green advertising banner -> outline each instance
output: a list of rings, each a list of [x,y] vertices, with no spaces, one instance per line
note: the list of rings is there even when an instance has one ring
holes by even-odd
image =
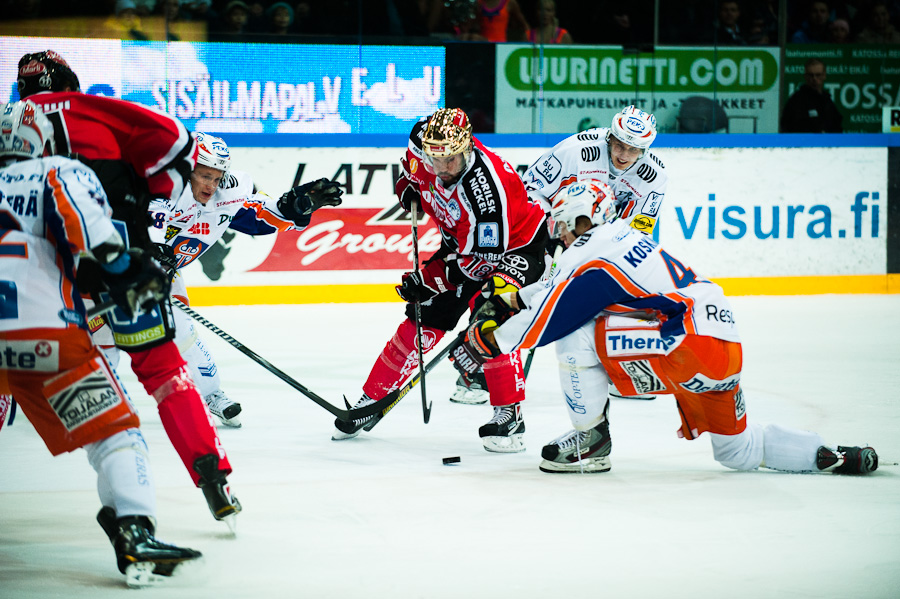
[[[660,132],[703,132],[719,130],[767,133],[777,132],[779,55],[775,48],[737,48],[659,47],[654,53],[625,54],[620,46],[528,46],[503,44],[497,47],[496,133],[574,133],[588,121],[605,127],[617,111],[632,104],[655,114]]]
[[[782,106],[804,81],[805,64],[809,58],[818,58],[827,66],[825,87],[842,114],[844,132],[882,132],[883,106],[900,106],[900,47],[864,45],[830,45],[788,44],[785,53],[783,83],[784,89]]]

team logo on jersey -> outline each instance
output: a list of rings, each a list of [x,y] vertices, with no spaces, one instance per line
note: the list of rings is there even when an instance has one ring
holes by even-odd
[[[169,224],[166,229],[165,236],[165,240],[168,242],[178,234],[181,230]]]
[[[646,215],[654,217],[656,216],[661,206],[664,195],[657,192],[651,192],[647,197],[647,198],[641,212]]]
[[[193,238],[179,239],[173,246],[173,250],[178,262],[176,268],[180,269],[188,264],[198,257],[208,246],[201,241]]]
[[[550,156],[541,162],[534,165],[536,172],[545,180],[549,183],[554,182],[559,176],[562,170],[561,163],[552,153]]]
[[[461,209],[457,201],[451,198],[447,203],[447,209],[450,214],[455,221],[459,221],[462,215]]]
[[[637,230],[645,233],[649,233],[653,231],[655,225],[656,219],[643,215],[638,215],[630,223],[631,227]]]
[[[496,223],[478,223],[478,245],[482,247],[499,247],[500,243],[500,238],[499,225]]]
[[[621,367],[631,380],[637,394],[657,393],[665,390],[666,388],[663,382],[656,374],[648,360],[638,360],[618,362]]]
[[[740,372],[722,380],[711,379],[702,374],[696,373],[689,381],[678,384],[688,392],[698,394],[712,392],[720,392],[733,390],[739,384],[740,378]]]

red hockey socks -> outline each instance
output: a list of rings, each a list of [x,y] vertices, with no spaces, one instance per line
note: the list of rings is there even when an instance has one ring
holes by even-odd
[[[195,485],[199,484],[199,476],[193,469],[194,460],[204,455],[213,454],[219,456],[219,469],[229,475],[232,470],[211,416],[185,366],[185,362],[178,352],[174,343],[170,342],[146,351],[131,354],[132,368],[148,393],[156,398],[161,421],[172,444],[188,471]]]
[[[401,323],[393,337],[386,345],[374,365],[363,387],[364,394],[373,399],[380,399],[399,387],[418,367],[418,353],[416,341],[416,327],[414,322],[407,318]],[[423,345],[423,353],[430,351],[440,340],[444,336],[445,331],[423,325],[422,329]]]
[[[501,406],[521,402],[525,397],[525,380],[520,351],[509,354],[503,354],[484,363],[484,372],[487,383],[490,399],[490,404],[494,406]]]

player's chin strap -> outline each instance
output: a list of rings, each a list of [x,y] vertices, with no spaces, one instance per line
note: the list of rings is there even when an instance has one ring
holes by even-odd
[[[395,399],[390,395],[376,402],[353,410],[346,398],[343,399],[347,409],[340,409],[307,388],[238,341],[179,300],[173,298],[172,303],[187,314],[194,320],[210,330],[240,352],[244,354],[292,387],[340,419],[348,421],[367,417],[381,411],[391,403],[396,403]]]

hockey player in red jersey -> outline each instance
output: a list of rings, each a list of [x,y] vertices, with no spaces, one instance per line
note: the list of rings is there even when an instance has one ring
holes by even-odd
[[[396,290],[407,303],[405,318],[376,361],[363,388],[364,393],[357,406],[367,405],[398,388],[418,366],[414,302],[420,302],[423,351],[431,350],[448,330],[452,330],[483,287],[493,292],[516,289],[538,280],[545,268],[544,253],[547,236],[542,207],[528,199],[521,179],[509,164],[474,138],[467,116],[461,109],[441,109],[414,125],[403,164],[404,172],[395,189],[401,204],[408,211],[414,201],[438,224],[442,237],[442,247],[424,263],[422,270],[405,274]],[[521,412],[525,383],[519,351],[498,356],[485,364],[484,373],[495,415],[478,431],[486,450],[496,452],[524,452],[524,423]],[[371,430],[383,416],[380,412],[374,416],[349,422],[337,420],[333,440],[356,437],[363,429]]]
[[[109,198],[115,220],[126,223],[129,246],[149,251],[153,250],[148,231],[150,222],[147,210],[150,197],[179,197],[196,161],[196,144],[183,125],[176,119],[164,113],[133,103],[111,98],[87,95],[80,92],[78,78],[62,57],[52,51],[23,55],[19,62],[18,86],[21,97],[31,99],[42,108],[53,125],[58,152],[76,155],[97,173]],[[230,491],[226,477],[232,470],[211,417],[173,341],[171,306],[167,296],[156,309],[138,315],[118,313],[108,320],[116,345],[130,354],[132,368],[148,394],[155,398],[163,426],[194,482],[203,492],[213,516],[233,526],[233,518],[242,509]],[[97,286],[96,279],[86,268],[78,274],[83,293]],[[90,323],[93,330],[104,323],[95,320]]]
[[[130,586],[145,586],[177,573],[183,564],[199,559],[200,552],[163,543],[155,539],[155,493],[146,443],[138,427],[138,418],[115,374],[87,332],[85,308],[75,284],[77,269],[93,261],[114,302],[129,311],[138,311],[166,296],[169,282],[163,270],[139,249],[128,250],[110,219],[111,212],[101,182],[83,163],[52,155],[53,137],[51,124],[32,101],[0,105],[0,201],[3,205],[0,229],[4,250],[0,255],[0,349],[0,393],[12,393],[54,457],[83,447],[98,479],[97,489],[103,506],[97,518],[114,547],[119,568]]]
[[[493,299],[470,325],[465,342],[458,348],[473,364],[506,352],[555,343],[560,370],[560,382],[574,430],[547,444],[542,451],[541,471],[556,473],[596,473],[610,471],[611,438],[609,430],[607,389],[610,381],[628,393],[664,392],[673,394],[682,420],[677,436],[691,440],[708,431],[715,460],[735,470],[752,470],[762,467],[791,472],[833,472],[843,474],[865,474],[877,470],[878,456],[872,447],[845,446],[829,447],[817,433],[749,422],[741,379],[742,350],[733,309],[719,286],[701,276],[619,218],[612,190],[604,182],[585,180],[567,186],[554,200],[551,215],[567,248],[555,263],[547,280]]]

